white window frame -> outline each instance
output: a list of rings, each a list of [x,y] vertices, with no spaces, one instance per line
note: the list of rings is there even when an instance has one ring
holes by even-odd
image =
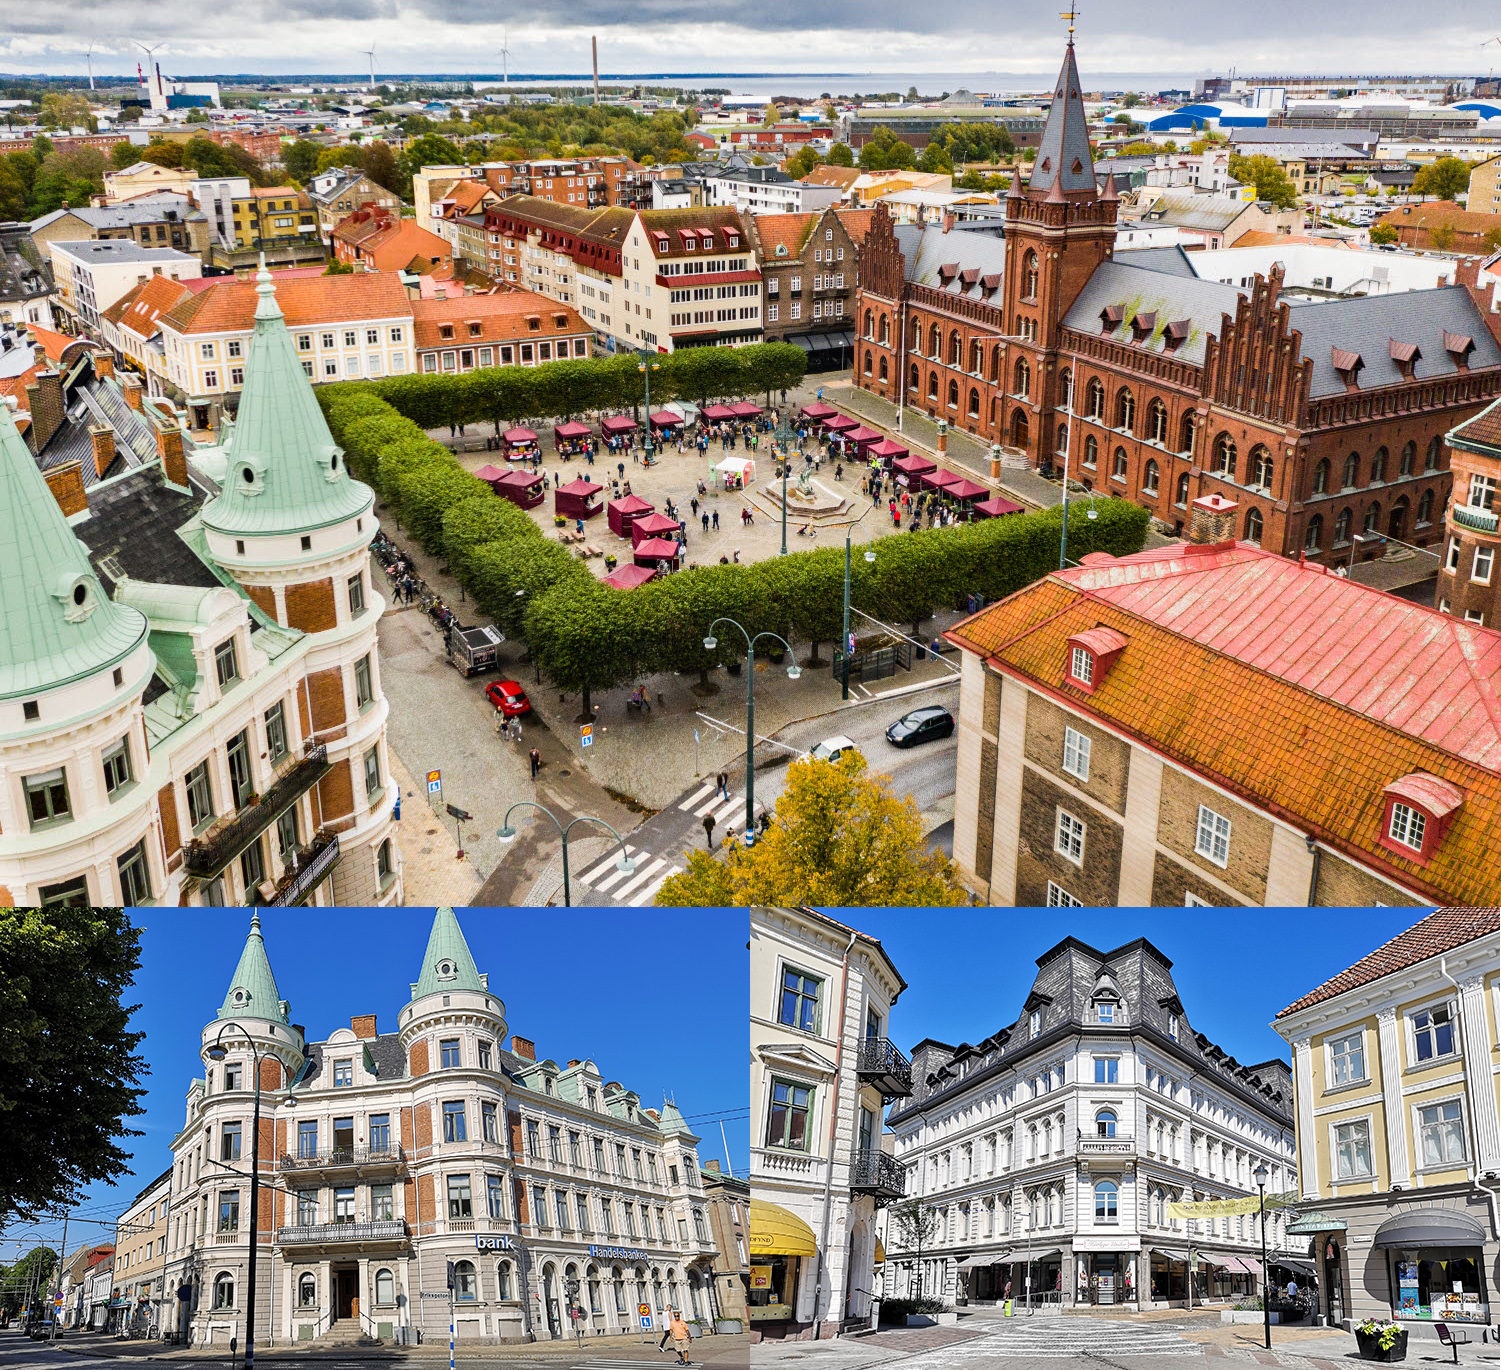
[[[1471,576],[1472,583],[1491,584],[1494,562],[1494,547],[1477,544],[1474,551]]]
[[[1373,1114],[1365,1114],[1330,1120],[1328,1124],[1328,1149],[1330,1181],[1332,1185],[1368,1183],[1376,1179],[1375,1132]],[[1371,1168],[1366,1173],[1341,1176],[1337,1172],[1338,1158],[1338,1146],[1337,1129],[1344,1126],[1352,1126],[1357,1124],[1365,1126],[1367,1149]]]
[[[1092,745],[1092,739],[1071,726],[1065,725],[1062,767],[1063,771],[1085,783],[1089,782]]]
[[[1456,998],[1452,995],[1438,995],[1429,1001],[1413,1005],[1403,1010],[1403,1027],[1405,1040],[1407,1067],[1414,1070],[1426,1070],[1437,1064],[1445,1064],[1460,1061],[1463,1057],[1463,1045],[1460,1033],[1460,1020]],[[1414,1022],[1415,1015],[1448,1006],[1452,1033],[1452,1051],[1444,1056],[1436,1055],[1422,1061],[1418,1059],[1416,1051],[1416,1030]]]
[[[1393,802],[1388,819],[1387,836],[1393,842],[1415,852],[1423,852],[1429,815],[1417,806],[1398,800]]]
[[[1229,847],[1234,824],[1231,819],[1201,803],[1198,807],[1194,848],[1194,852],[1222,868],[1228,867]],[[1222,856],[1216,854],[1219,841],[1223,841],[1224,851]],[[1219,829],[1222,823],[1224,828],[1223,835]],[[1209,821],[1206,826],[1206,816]]]
[[[1055,811],[1054,851],[1082,868],[1084,847],[1087,828],[1084,822],[1075,815],[1059,806]]]
[[[1070,674],[1072,678],[1083,683],[1093,684],[1094,655],[1087,649],[1075,645],[1071,650],[1070,665]]]
[[[1465,1095],[1459,1094],[1438,1098],[1428,1098],[1414,1101],[1410,1104],[1412,1116],[1412,1134],[1414,1141],[1414,1154],[1417,1161],[1416,1169],[1420,1173],[1463,1169],[1468,1166],[1471,1149]],[[1457,1105],[1461,1153],[1458,1159],[1427,1163],[1423,1158],[1423,1143],[1421,1114],[1424,1109],[1440,1107],[1450,1104]]]
[[[1365,1039],[1365,1027],[1359,1026],[1340,1035],[1330,1034],[1324,1038],[1326,1090],[1362,1083],[1368,1083],[1370,1079]],[[1353,1038],[1358,1038],[1362,1074],[1342,1081],[1337,1081],[1335,1063],[1337,1055],[1335,1048],[1338,1044],[1348,1042]]]

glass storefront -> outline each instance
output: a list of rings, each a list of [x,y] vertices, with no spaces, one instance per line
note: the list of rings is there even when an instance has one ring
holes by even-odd
[[[1480,1247],[1419,1247],[1388,1250],[1394,1317],[1405,1320],[1488,1323],[1489,1309],[1482,1272],[1483,1251]]]
[[[797,1258],[774,1255],[751,1260],[750,1269],[750,1286],[748,1300],[748,1315],[752,1323],[791,1321],[794,1316]]]

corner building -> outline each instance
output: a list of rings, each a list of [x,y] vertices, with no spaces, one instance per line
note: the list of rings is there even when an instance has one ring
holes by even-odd
[[[225,1032],[226,1061],[214,1064],[207,1052],[230,1020],[248,1030],[262,1056],[257,1342],[339,1344],[365,1337],[404,1343],[447,1335],[446,1262],[455,1262],[456,1335],[463,1341],[516,1342],[613,1333],[638,1329],[637,1304],[650,1304],[655,1328],[670,1305],[707,1321],[715,1250],[692,1134],[674,1105],[645,1110],[637,1094],[601,1076],[591,1060],[537,1060],[533,1042],[507,1034],[504,1005],[476,966],[451,908],[435,917],[417,980],[392,1032],[379,1030],[376,1015],[360,1015],[321,1041],[309,1041],[279,995],[256,917],[222,1008],[203,1033],[204,1077],[189,1084],[185,1127],[174,1140],[173,1210],[167,1266],[178,1326],[197,1345],[243,1344],[248,1264],[253,1058],[239,1032]]]

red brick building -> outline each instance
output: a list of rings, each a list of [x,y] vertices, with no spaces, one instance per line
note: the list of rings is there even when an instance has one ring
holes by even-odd
[[[1437,586],[1437,608],[1458,618],[1492,628],[1501,627],[1501,468],[1501,401],[1497,401],[1477,416],[1456,427],[1447,437],[1453,483],[1452,499],[1445,513],[1445,546]]]
[[[1183,530],[1192,499],[1217,492],[1239,505],[1242,537],[1274,550],[1337,564],[1382,554],[1374,532],[1423,545],[1439,539],[1449,484],[1442,435],[1501,392],[1501,322],[1471,283],[1431,290],[1315,301],[1283,296],[1279,270],[1244,287],[1201,278],[1181,248],[1115,251],[1117,201],[1111,180],[1097,187],[1072,46],[1067,51],[1028,184],[1015,177],[1006,200],[1006,239],[981,231],[893,225],[881,206],[860,258],[856,383],[1002,447],[1019,449],[1036,468],[1062,466],[1088,488],[1138,502],[1171,529]]]
[[[735,128],[729,131],[729,142],[735,147],[753,151],[800,147],[815,140],[833,138],[832,126],[798,122],[789,124],[783,123]]]

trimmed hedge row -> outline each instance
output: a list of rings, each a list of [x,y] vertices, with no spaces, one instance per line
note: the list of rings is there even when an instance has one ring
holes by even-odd
[[[508,636],[524,638],[551,679],[562,689],[581,692],[587,709],[590,693],[658,672],[707,672],[745,654],[739,635],[720,633],[713,652],[702,646],[710,623],[717,617],[737,618],[753,635],[767,630],[817,647],[842,631],[843,547],[824,547],[746,565],[712,565],[687,569],[624,593],[604,585],[564,546],[547,538],[536,522],[461,467],[454,455],[368,389],[339,385],[318,390],[328,421],[355,474],[371,483],[425,550],[443,556],[470,597]],[[1056,569],[1063,511],[1055,509],[882,538],[869,544],[876,560],[867,563],[863,546],[852,559],[852,604],[877,618],[918,627],[936,611],[955,608],[971,593],[999,600]],[[1122,500],[1096,500],[1092,520],[1076,508],[1068,531],[1074,560],[1096,550],[1121,555],[1142,549],[1147,525],[1147,511]]]

